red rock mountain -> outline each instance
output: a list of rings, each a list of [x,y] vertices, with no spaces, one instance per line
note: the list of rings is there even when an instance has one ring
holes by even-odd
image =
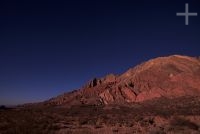
[[[139,102],[161,97],[170,98],[175,98],[185,96],[200,96],[200,59],[192,57],[175,55],[167,57],[161,57],[150,60],[130,69],[123,74],[119,75],[110,74],[102,78],[96,78],[89,82],[82,88],[78,90],[68,93],[63,94],[46,102],[47,104],[56,105],[65,105],[88,104],[118,104],[135,102]]]

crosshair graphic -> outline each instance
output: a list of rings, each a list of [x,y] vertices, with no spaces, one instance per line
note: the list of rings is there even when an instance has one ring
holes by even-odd
[[[189,5],[187,2],[185,5],[185,11],[186,9],[185,13],[178,13],[175,15],[180,16],[185,16],[185,25],[189,25],[189,16],[198,16],[198,14],[196,13],[190,13],[189,10]]]

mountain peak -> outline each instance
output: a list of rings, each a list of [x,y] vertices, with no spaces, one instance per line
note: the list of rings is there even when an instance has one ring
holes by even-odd
[[[165,57],[160,57],[150,60],[130,69],[123,74],[119,75],[110,74],[102,78],[95,78],[92,80],[81,89],[74,93],[65,95],[61,99],[58,97],[50,101],[54,103],[61,100],[63,101],[55,104],[80,104],[78,103],[87,104],[99,104],[126,103],[139,102],[153,99],[162,97],[169,98],[174,98],[184,96],[193,96],[200,95],[200,59],[188,56],[176,55]]]

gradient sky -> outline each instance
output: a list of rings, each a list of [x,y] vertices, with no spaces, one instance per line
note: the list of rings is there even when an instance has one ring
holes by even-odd
[[[115,0],[111,1],[95,0],[88,1],[84,0],[58,0],[38,1],[27,0],[21,1],[1,0],[0,3],[0,104],[4,104],[9,105],[41,101],[81,87],[89,80],[95,77],[101,77],[109,73],[119,74],[136,65],[142,62],[155,57],[175,54],[179,54],[193,56],[200,56],[200,1],[198,0],[144,0],[133,0],[129,1],[123,0],[119,1]],[[199,13],[199,17],[189,17],[189,26],[185,26],[185,17],[176,17],[176,12],[185,12],[185,3],[189,3],[189,11]]]

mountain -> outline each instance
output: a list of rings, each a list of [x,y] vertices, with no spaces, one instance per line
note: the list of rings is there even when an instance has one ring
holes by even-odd
[[[0,108],[0,134],[64,134],[94,134],[98,133],[113,134],[194,134],[200,134],[200,59],[192,57],[176,55],[166,57],[161,57],[150,60],[128,70],[124,74],[118,75],[110,74],[102,78],[95,78],[87,83],[81,88],[72,92],[66,93],[41,103],[35,103],[17,106],[12,108],[5,108],[4,106]]]
[[[124,73],[119,75],[110,74],[102,78],[95,78],[89,82],[84,86],[82,88],[69,93],[66,93],[57,97],[44,102],[47,105],[64,105],[68,106],[72,105],[89,104],[97,105],[118,104],[124,104],[128,103],[141,102],[158,98],[166,98],[171,99],[186,96],[200,96],[200,59],[196,57],[183,56],[179,55],[173,55],[166,57],[161,57],[153,59],[131,68]]]

